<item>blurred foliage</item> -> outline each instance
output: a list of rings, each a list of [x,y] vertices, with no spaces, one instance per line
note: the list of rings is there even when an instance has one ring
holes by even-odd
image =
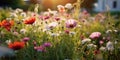
[[[22,7],[25,3],[23,0],[0,0],[0,6],[7,7],[18,8]]]

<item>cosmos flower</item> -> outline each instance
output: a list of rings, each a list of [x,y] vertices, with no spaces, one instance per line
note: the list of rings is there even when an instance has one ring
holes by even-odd
[[[8,47],[14,50],[19,50],[23,48],[24,48],[24,42],[14,41],[16,42],[10,43],[9,42]]]
[[[32,17],[27,19],[23,22],[26,24],[33,24],[35,22],[36,18],[34,17]]]
[[[67,28],[72,28],[76,27],[77,23],[74,19],[70,19],[65,22]]]
[[[93,32],[89,37],[93,39],[99,38],[101,35],[101,33],[99,32]]]
[[[14,21],[12,20],[8,21],[6,20],[2,20],[4,21],[0,22],[0,26],[5,28],[6,30],[10,31],[11,27],[14,25]]]

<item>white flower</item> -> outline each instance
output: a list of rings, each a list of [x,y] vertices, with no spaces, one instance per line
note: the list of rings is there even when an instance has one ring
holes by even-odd
[[[22,17],[26,17],[26,13],[24,12],[22,12],[21,15]]]
[[[84,44],[91,41],[91,39],[87,38],[81,41],[82,43],[83,44]]]
[[[55,36],[59,36],[59,34],[57,33],[51,33],[50,35],[54,37]]]
[[[70,9],[74,8],[73,7],[71,3],[67,3],[65,6],[65,8]]]
[[[19,16],[15,13],[10,13],[10,16],[13,17],[17,18]]]
[[[115,50],[114,49],[113,43],[109,41],[110,42],[107,42],[106,46],[107,50],[111,51]]]
[[[92,47],[96,48],[97,46],[93,44],[88,44],[87,46],[88,48],[92,48]]]
[[[53,22],[48,25],[50,27],[55,27],[59,24],[57,22]]]
[[[25,29],[21,29],[20,32],[21,34],[25,34],[27,30]]]
[[[73,35],[77,32],[70,32],[71,35]]]
[[[10,39],[5,41],[7,44],[11,43],[11,40]]]
[[[101,52],[102,51],[106,51],[106,47],[102,47],[104,46],[100,47]]]
[[[117,31],[119,30],[114,30],[115,33],[119,32]]]
[[[111,33],[113,31],[111,30],[107,30],[106,33],[107,34]]]
[[[58,23],[57,22],[53,22],[44,27],[48,30],[50,30],[56,27],[57,25],[58,27]]]

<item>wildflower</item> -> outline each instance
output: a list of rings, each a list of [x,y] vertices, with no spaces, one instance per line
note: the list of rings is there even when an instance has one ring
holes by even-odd
[[[115,33],[119,32],[117,31],[119,30],[114,30]]]
[[[27,30],[26,29],[22,29],[21,28],[20,33],[25,34]]]
[[[84,44],[91,41],[91,39],[87,38],[81,41],[82,43],[83,44]]]
[[[26,17],[27,16],[25,12],[22,12],[21,15],[22,17]]]
[[[15,31],[14,30],[13,35],[18,36],[19,33]]]
[[[43,16],[43,20],[46,20],[50,18],[50,16]]]
[[[93,39],[99,38],[101,35],[101,33],[99,32],[93,32],[89,37]]]
[[[13,20],[7,21],[8,20],[3,20],[0,24],[0,25],[6,29],[6,30],[10,31],[12,25],[13,26],[14,25],[14,21]]]
[[[73,7],[71,3],[67,3],[65,6],[65,8],[70,9],[74,8]]]
[[[24,37],[22,40],[25,42],[29,41],[31,39],[28,37]]]
[[[57,21],[59,21],[61,19],[58,17],[53,18]]]
[[[102,51],[106,51],[106,47],[101,46],[99,50]]]
[[[101,41],[98,42],[101,44],[105,43],[101,40]]]
[[[106,33],[107,34],[111,33],[113,31],[111,30],[107,30]]]
[[[69,34],[71,32],[69,30],[65,30],[65,33]]]
[[[39,52],[45,52],[46,51],[44,46],[42,45],[40,46],[35,47],[33,48]]]
[[[57,7],[59,12],[62,13],[66,12],[65,11],[65,7],[61,5],[58,5]]]
[[[11,43],[11,40],[10,39],[5,41],[7,44]]]
[[[88,44],[87,46],[88,48],[92,48],[92,47],[96,48],[97,46],[93,44]]]
[[[35,17],[31,17],[31,18],[25,20],[24,23],[27,24],[33,24],[35,21],[36,20]]]
[[[24,42],[14,41],[16,42],[10,43],[9,42],[8,47],[14,50],[19,50],[23,48],[24,48]]]
[[[46,29],[49,30],[50,30],[57,26],[59,24],[57,22],[53,22],[47,25],[49,26],[46,26]]]
[[[50,35],[54,37],[55,36],[59,36],[59,34],[57,33],[50,33]]]
[[[108,51],[113,51],[114,49],[113,43],[109,41],[108,43],[107,41],[106,47]]]
[[[95,55],[100,53],[100,51],[99,50],[95,50],[94,53]]]
[[[66,27],[69,28],[74,28],[77,24],[77,23],[74,19],[70,19],[65,22],[66,23]]]
[[[73,35],[77,32],[70,32],[71,35]]]
[[[49,42],[47,42],[43,44],[43,46],[48,47],[52,46],[51,45],[51,43]]]

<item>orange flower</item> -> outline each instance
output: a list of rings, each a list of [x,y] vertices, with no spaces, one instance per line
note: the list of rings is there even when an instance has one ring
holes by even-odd
[[[25,24],[33,24],[35,21],[36,20],[35,17],[32,17],[24,21]]]
[[[14,21],[13,20],[7,21],[8,20],[4,20],[0,23],[0,27],[1,26],[5,28],[9,31],[10,31],[11,26],[15,25],[14,24]]]
[[[25,43],[24,42],[20,42],[16,41],[13,43],[11,43],[7,46],[10,48],[14,50],[18,50],[24,48]]]

